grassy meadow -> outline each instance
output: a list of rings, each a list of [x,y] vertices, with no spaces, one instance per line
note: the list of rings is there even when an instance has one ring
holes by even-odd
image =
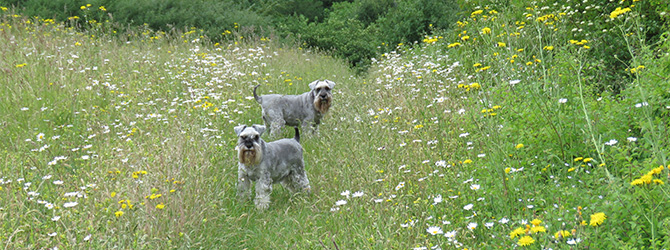
[[[654,47],[645,44],[636,7],[626,0],[618,10],[585,8],[606,18],[611,37],[625,43],[630,62],[621,81],[625,88],[603,89],[604,64],[588,54],[612,41],[596,40],[563,20],[578,14],[566,5],[542,6],[542,1],[527,6],[513,5],[503,9],[475,5],[452,31],[437,31],[414,45],[402,45],[376,59],[366,74],[357,74],[342,60],[294,45],[282,45],[266,37],[246,37],[224,42],[207,41],[201,30],[165,33],[142,27],[120,34],[111,23],[94,23],[83,31],[52,20],[23,16],[4,6],[0,11],[0,168],[0,247],[8,249],[510,249],[667,249],[670,245],[670,173],[668,169],[670,112],[670,43],[667,32]],[[260,107],[252,97],[253,86],[260,84],[259,93],[299,94],[308,90],[307,84],[319,78],[335,81],[334,105],[315,134],[301,133],[305,162],[313,194],[293,194],[275,184],[270,209],[258,212],[251,201],[236,200],[237,169],[234,125],[262,124]],[[278,138],[263,137],[267,141],[293,136],[293,129],[284,129]]]

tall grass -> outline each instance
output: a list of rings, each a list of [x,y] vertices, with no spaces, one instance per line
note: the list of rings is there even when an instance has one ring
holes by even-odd
[[[349,70],[344,62],[313,51],[279,45],[264,38],[215,45],[203,39],[197,30],[167,35],[145,27],[120,35],[100,28],[82,32],[51,21],[21,16],[4,9],[0,21],[0,68],[0,146],[0,243],[6,248],[98,249],[103,248],[197,248],[274,249],[278,248],[379,249],[409,248],[474,249],[529,247],[539,249],[614,249],[644,247],[663,249],[668,246],[668,191],[665,181],[668,150],[667,69],[669,43],[666,38],[655,48],[647,47],[634,32],[627,41],[634,64],[629,67],[632,83],[619,95],[594,92],[593,63],[583,54],[606,41],[573,41],[560,18],[550,24],[536,19],[551,12],[560,17],[559,9],[537,7],[531,16],[515,14],[526,6],[511,5],[508,9],[474,8],[454,32],[435,33],[413,48],[403,45],[375,60],[368,74],[360,76]],[[302,143],[313,195],[291,194],[277,185],[268,211],[258,212],[251,203],[235,199],[236,159],[234,125],[262,123],[259,105],[252,99],[251,88],[260,83],[260,93],[298,94],[308,90],[307,83],[317,79],[335,80],[334,105],[316,134],[304,133]],[[615,19],[624,34],[637,29],[635,9]],[[285,128],[283,134],[267,141],[294,136]]]

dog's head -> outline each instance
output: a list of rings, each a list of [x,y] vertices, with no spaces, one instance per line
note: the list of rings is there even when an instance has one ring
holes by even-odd
[[[238,141],[237,146],[239,162],[247,166],[252,166],[256,165],[260,163],[262,159],[262,145],[264,142],[261,138],[261,136],[267,127],[260,125],[255,124],[250,127],[245,126],[247,125],[242,125],[234,127],[234,130],[238,137]]]
[[[315,109],[321,113],[326,113],[329,109],[331,105],[332,99],[332,90],[336,84],[329,80],[323,80],[325,81],[317,80],[310,83],[309,86],[311,90],[312,97],[314,98],[314,105]]]

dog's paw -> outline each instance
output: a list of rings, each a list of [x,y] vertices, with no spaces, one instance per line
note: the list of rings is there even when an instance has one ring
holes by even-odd
[[[269,204],[265,203],[262,203],[258,202],[257,201],[256,206],[257,209],[262,211],[267,209],[269,208]]]

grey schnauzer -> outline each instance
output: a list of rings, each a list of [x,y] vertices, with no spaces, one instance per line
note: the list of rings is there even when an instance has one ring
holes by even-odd
[[[251,194],[251,182],[256,181],[255,189],[256,195],[254,200],[256,208],[260,210],[267,209],[269,206],[273,183],[281,183],[283,187],[294,193],[300,191],[307,191],[308,194],[311,189],[309,183],[304,167],[303,154],[303,149],[299,142],[300,138],[298,127],[295,127],[295,137],[291,139],[286,138],[271,142],[266,142],[260,138],[267,127],[260,125],[255,125],[248,127],[245,125],[241,125],[234,128],[238,138],[237,148],[239,161],[238,170],[237,196],[242,200],[249,199]]]
[[[256,90],[260,84],[254,87],[253,93],[255,100],[262,106],[262,115],[265,125],[269,127],[271,135],[279,134],[283,125],[294,126],[301,126],[304,128],[311,123],[312,131],[316,131],[317,127],[320,123],[321,119],[330,108],[332,101],[332,91],[336,83],[329,80],[316,80],[309,84],[310,91],[299,95],[287,95],[271,94],[259,96],[256,94]]]

